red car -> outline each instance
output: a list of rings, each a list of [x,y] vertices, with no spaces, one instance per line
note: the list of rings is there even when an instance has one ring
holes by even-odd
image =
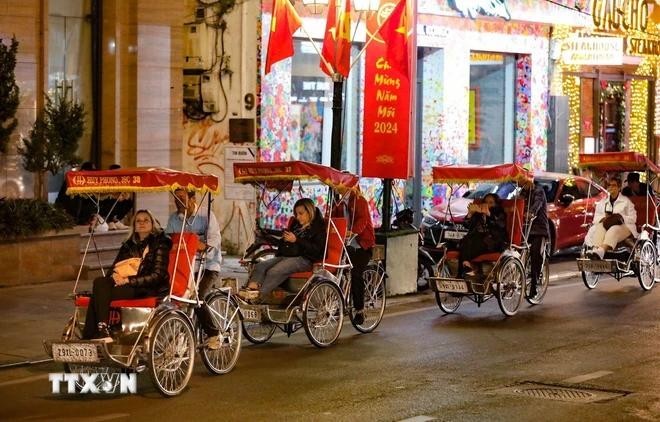
[[[596,183],[583,177],[557,173],[543,172],[535,172],[535,183],[541,185],[545,191],[548,204],[548,213],[552,242],[552,253],[571,247],[582,245],[588,226],[592,221],[596,202],[607,196],[606,190]],[[511,199],[518,193],[516,188],[510,181],[497,184],[491,183],[480,184],[473,190],[468,192],[461,198],[451,199],[451,221],[461,224],[467,212],[467,205],[475,199],[483,197],[486,193],[496,193],[503,199]],[[445,203],[433,208],[424,218],[422,222],[422,231],[426,230],[445,220],[448,211]]]

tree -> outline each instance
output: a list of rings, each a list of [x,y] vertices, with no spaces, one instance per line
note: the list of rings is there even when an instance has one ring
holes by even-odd
[[[22,157],[23,167],[28,171],[36,173],[35,186],[35,197],[44,198],[45,174],[48,170],[54,175],[65,167],[80,162],[80,158],[76,154],[79,142],[84,130],[84,119],[85,113],[83,105],[67,99],[64,95],[57,95],[53,98],[46,96],[46,105],[44,110],[40,112],[27,138],[22,138],[23,146],[18,149],[19,153]]]
[[[15,116],[19,103],[19,88],[15,80],[15,74],[16,58],[18,42],[13,36],[9,48],[4,44],[2,38],[0,38],[0,153],[7,153],[10,136],[16,127],[18,122]]]

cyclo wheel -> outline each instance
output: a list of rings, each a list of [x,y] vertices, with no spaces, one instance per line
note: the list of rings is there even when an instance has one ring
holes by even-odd
[[[150,337],[149,352],[148,359],[150,376],[154,384],[161,394],[167,397],[175,396],[181,393],[188,383],[193,371],[195,350],[195,337],[191,326],[187,318],[178,312],[171,312],[157,320]]]
[[[363,273],[364,287],[364,307],[363,311],[364,321],[362,324],[356,324],[353,305],[349,307],[349,318],[354,328],[361,333],[369,333],[375,330],[382,320],[386,304],[386,278],[384,268],[372,263],[368,265]],[[352,303],[352,296],[350,299]]]
[[[505,260],[498,271],[497,276],[497,294],[498,304],[502,312],[507,316],[512,316],[516,314],[522,302],[525,290],[525,273],[522,264],[518,259],[512,257]]]
[[[581,273],[583,282],[588,289],[594,289],[597,285],[599,281],[600,277],[599,273],[588,272],[586,271],[582,271]]]
[[[550,242],[546,240],[543,252],[543,266],[541,270],[541,278],[540,283],[537,287],[537,292],[536,296],[532,297],[529,295],[531,287],[531,264],[528,252],[527,257],[525,264],[526,279],[527,279],[525,295],[526,301],[532,305],[537,305],[541,303],[548,289],[550,276],[549,261],[549,255]]]
[[[443,313],[447,314],[451,314],[455,312],[459,307],[462,302],[463,297],[464,296],[447,292],[435,292],[435,296],[436,302]],[[443,262],[439,272],[439,277],[447,277],[447,278],[451,276],[448,266]]]
[[[344,313],[343,310],[343,299],[340,291],[338,287],[335,283],[325,280],[321,280],[313,284],[309,288],[302,306],[303,317],[302,322],[306,333],[310,341],[316,346],[321,348],[330,346],[336,341],[340,334],[343,322]]]
[[[223,293],[216,293],[208,298],[206,302],[210,309],[215,325],[219,330],[219,336],[221,345],[219,349],[213,350],[206,347],[201,347],[200,354],[203,362],[206,368],[213,374],[225,374],[231,371],[235,366],[240,355],[242,334],[238,309],[235,303],[229,300],[228,296]],[[204,338],[203,329],[200,338]]]
[[[260,322],[248,321],[242,320],[242,332],[246,339],[254,344],[262,344],[268,341],[273,335],[276,329],[276,325],[272,323],[268,322]]]
[[[656,260],[656,252],[655,248],[650,240],[646,240],[642,242],[637,251],[637,256],[635,261],[636,265],[635,271],[637,274],[638,280],[640,285],[644,291],[650,291],[654,286],[655,282],[656,268],[655,264]]]

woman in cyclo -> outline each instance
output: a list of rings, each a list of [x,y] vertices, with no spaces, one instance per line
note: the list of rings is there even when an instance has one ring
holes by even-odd
[[[468,228],[468,232],[461,241],[460,245],[459,262],[462,262],[461,269],[464,276],[475,276],[475,271],[471,263],[472,260],[480,255],[495,252],[501,252],[505,249],[507,240],[506,229],[506,215],[497,194],[492,193],[484,196],[481,204],[471,203],[468,207],[468,213],[464,222],[464,226]]]
[[[172,243],[150,211],[146,210],[138,210],[134,216],[129,237],[122,244],[113,265],[113,273],[109,276],[96,278],[93,283],[93,291],[87,311],[83,335],[83,339],[95,339],[106,342],[112,341],[108,329],[107,323],[111,301],[119,299],[131,299],[154,296],[165,296],[169,291],[169,275],[168,270],[169,254]],[[127,276],[117,263],[130,258],[141,258],[137,274]]]
[[[593,224],[588,231],[585,238],[585,244],[589,250],[586,255],[591,259],[603,259],[606,252],[614,249],[618,243],[632,235],[636,238],[638,235],[636,225],[637,214],[633,203],[625,196],[621,192],[622,179],[618,176],[611,176],[608,180],[607,188],[609,195],[596,203]]]
[[[278,245],[277,253],[274,258],[256,264],[250,277],[246,288],[241,290],[239,294],[242,298],[255,302],[260,302],[276,288],[288,279],[290,275],[296,272],[311,271],[314,262],[322,260],[324,255],[326,236],[326,226],[320,212],[310,198],[304,198],[297,201],[294,206],[294,220],[290,227],[284,231]]]

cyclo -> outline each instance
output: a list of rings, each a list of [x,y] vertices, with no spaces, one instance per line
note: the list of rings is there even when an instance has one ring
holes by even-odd
[[[449,221],[450,215],[446,215],[446,220],[438,248],[442,250],[442,256],[434,270],[436,275],[429,278],[429,284],[435,293],[436,302],[443,312],[449,314],[456,311],[465,297],[480,305],[496,295],[501,311],[507,316],[516,315],[524,296],[530,304],[540,304],[546,293],[549,281],[549,242],[542,248],[543,254],[542,269],[536,296],[530,297],[527,279],[531,277],[529,234],[532,219],[525,218],[525,199],[519,195],[512,199],[502,201],[506,216],[506,223],[509,247],[501,253],[489,253],[478,256],[470,262],[481,268],[475,276],[458,278],[459,257],[458,244],[466,233],[464,228]],[[459,186],[480,181],[504,182],[509,181],[519,185],[533,181],[533,174],[516,164],[482,166],[470,165],[450,165],[433,167],[433,180],[437,183],[446,183],[450,189],[449,202],[451,200],[455,185]],[[451,203],[446,207],[451,211]]]
[[[278,198],[283,192],[291,192],[294,182],[310,181],[319,182],[327,186],[325,217],[327,227],[324,260],[314,264],[313,271],[295,273],[260,304],[251,304],[236,295],[232,296],[238,305],[242,319],[244,336],[252,343],[259,344],[269,340],[277,328],[289,335],[301,328],[305,331],[311,343],[318,347],[326,347],[332,345],[340,335],[346,311],[353,325],[361,333],[372,332],[382,320],[386,302],[385,293],[385,273],[381,264],[377,261],[370,264],[364,274],[365,289],[364,300],[364,323],[356,324],[352,305],[350,271],[352,265],[348,256],[346,246],[351,239],[347,234],[348,220],[344,217],[332,217],[332,212],[351,191],[357,188],[359,180],[358,176],[321,165],[302,161],[285,162],[234,163],[234,180],[239,183],[251,184],[260,189],[262,199],[268,190],[275,190]],[[253,264],[246,262],[248,269]]]
[[[632,236],[619,243],[614,250],[606,252],[603,259],[588,259],[586,245],[582,247],[581,256],[576,261],[585,285],[589,290],[595,288],[603,274],[610,275],[618,281],[629,276],[637,278],[642,289],[646,291],[650,290],[655,286],[658,260],[657,244],[660,228],[657,224],[657,212],[658,204],[649,186],[646,195],[628,197],[635,206],[636,214],[636,224],[639,235],[636,239]],[[660,172],[660,168],[643,154],[634,152],[604,152],[606,153],[579,154],[579,168],[588,169],[606,178],[610,173],[631,172],[645,172],[647,182],[650,186]],[[592,224],[599,224],[596,220]]]
[[[65,372],[148,371],[157,390],[165,396],[176,396],[184,390],[192,374],[196,349],[200,353],[203,363],[212,374],[225,374],[233,369],[240,353],[242,335],[238,310],[230,298],[230,289],[215,289],[205,298],[221,340],[221,348],[212,350],[205,346],[205,335],[194,314],[194,309],[203,305],[203,299],[198,297],[197,290],[204,268],[204,254],[196,259],[198,240],[197,234],[180,232],[172,235],[172,247],[169,258],[170,290],[166,297],[150,297],[126,300],[114,300],[110,305],[109,329],[113,342],[107,343],[81,339],[89,300],[89,292],[77,292],[82,271],[78,273],[71,296],[75,306],[73,314],[64,329],[61,339],[43,341],[46,351],[55,361],[64,363]],[[103,195],[131,192],[172,192],[180,187],[203,194],[200,204],[206,200],[211,213],[211,194],[219,191],[217,177],[159,168],[129,168],[109,171],[79,171],[67,173],[67,195],[85,195],[98,205]],[[81,271],[95,235],[92,231],[81,265]],[[196,264],[199,270],[194,277]]]

